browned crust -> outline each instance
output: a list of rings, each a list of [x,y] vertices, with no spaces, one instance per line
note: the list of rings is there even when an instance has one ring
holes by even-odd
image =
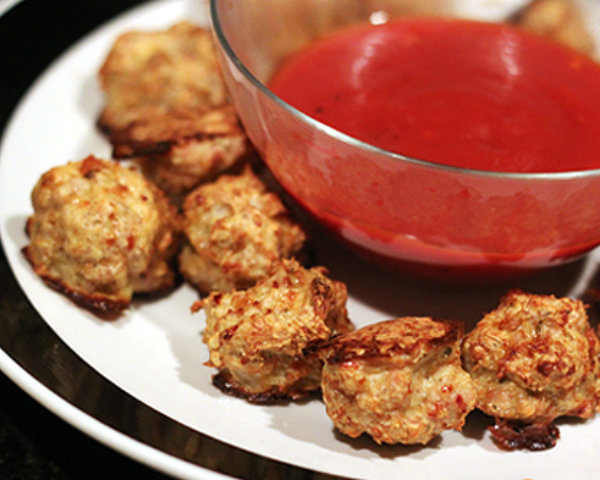
[[[538,451],[553,448],[556,444],[560,436],[559,430],[552,422],[545,424],[525,424],[521,422],[509,421],[496,418],[495,425],[488,427],[494,441],[499,447],[505,450],[510,450],[525,449],[533,451]]]
[[[267,405],[302,399],[314,394],[315,390],[309,391],[301,391],[292,390],[282,391],[278,388],[274,387],[264,392],[256,393],[252,393],[248,392],[241,387],[232,382],[228,370],[221,370],[211,378],[213,385],[224,393],[235,397],[244,399],[250,403],[256,404]]]
[[[328,364],[342,363],[355,360],[374,359],[378,358],[385,359],[400,355],[411,355],[420,347],[427,345],[429,350],[454,343],[462,336],[463,330],[462,324],[455,322],[433,320],[444,327],[444,331],[442,335],[432,338],[420,338],[415,336],[411,338],[412,342],[402,344],[397,341],[398,337],[392,337],[388,339],[377,339],[377,332],[400,320],[410,320],[416,317],[405,317],[368,326],[348,334],[337,336],[323,346],[324,356]]]
[[[74,290],[60,280],[46,274],[42,273],[33,261],[28,246],[22,248],[22,253],[31,265],[35,273],[51,288],[64,295],[76,304],[88,310],[98,316],[106,320],[114,319],[125,309],[130,305],[130,301],[120,300],[114,300],[98,294],[89,294]]]
[[[123,128],[112,128],[109,122],[104,120],[104,115],[101,115],[97,121],[97,126],[108,138],[113,147],[112,155],[116,160],[138,156],[155,156],[168,154],[175,145],[183,146],[188,143],[204,141],[243,134],[243,130],[232,106],[225,106],[206,112],[197,113],[193,112],[168,113],[160,116],[155,120],[156,125],[164,125],[163,129],[156,129],[136,139],[136,131],[140,128],[146,128],[152,119],[146,119],[133,121]],[[225,117],[220,125],[216,128],[210,124],[194,126],[194,122],[212,113],[224,111]]]
[[[33,224],[33,216],[31,216],[27,218],[25,226],[25,234],[28,236],[26,237],[31,237],[31,233]]]
[[[216,134],[198,134],[176,139],[163,140],[156,142],[150,141],[140,141],[130,140],[129,131],[133,125],[126,129],[110,132],[109,131],[110,141],[113,146],[113,150],[112,154],[115,159],[123,159],[138,156],[150,156],[163,155],[167,153],[176,145],[183,145],[195,141],[202,141],[215,139],[221,136]]]
[[[80,172],[82,176],[88,179],[92,178],[95,174],[103,169],[107,166],[105,162],[98,158],[93,155],[88,155],[82,162],[80,168]]]
[[[172,277],[169,282],[154,290],[146,291],[134,291],[134,297],[137,299],[150,301],[159,299],[164,297],[168,295],[178,288],[183,282],[183,277],[179,275],[177,271],[173,265],[169,265],[171,269],[174,273]]]

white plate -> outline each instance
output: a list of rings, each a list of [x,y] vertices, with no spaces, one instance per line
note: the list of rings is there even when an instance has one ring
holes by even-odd
[[[600,419],[561,425],[562,438],[554,449],[536,453],[499,451],[490,440],[478,416],[471,417],[465,433],[447,432],[433,447],[378,447],[367,439],[349,440],[336,435],[320,400],[282,406],[260,407],[221,394],[209,382],[213,371],[202,364],[209,357],[199,335],[204,325],[202,314],[190,315],[189,307],[197,295],[185,285],[163,300],[136,304],[116,322],[105,322],[76,307],[62,296],[47,288],[33,273],[19,251],[27,242],[23,229],[26,218],[31,212],[29,194],[39,175],[55,165],[82,158],[90,153],[109,158],[110,147],[94,126],[103,100],[94,75],[116,36],[126,29],[165,27],[182,17],[206,23],[205,11],[197,1],[175,0],[150,3],[114,20],[73,46],[34,84],[17,109],[7,129],[0,154],[0,231],[6,255],[19,283],[46,322],[82,359],[120,388],[165,415],[193,429],[246,450],[298,466],[348,477],[373,478],[395,478],[406,474],[410,479],[441,478],[565,478],[577,468],[578,478],[596,478],[600,471]],[[351,318],[359,326],[400,315],[418,314],[459,318],[472,323],[483,312],[493,307],[504,289],[456,290],[411,284],[410,278],[378,272],[338,249],[323,248],[319,256],[336,277],[347,282],[351,296],[348,305]],[[560,294],[581,294],[596,268],[596,258],[591,256],[585,264],[552,272],[525,285],[529,288]],[[77,410],[64,409],[58,398],[38,393],[28,386],[27,390],[82,429],[140,460],[139,444],[124,442],[115,435],[99,435],[96,430],[103,427],[76,418]],[[177,475],[201,477],[202,469],[180,461],[155,461],[146,457],[142,460]],[[25,387],[30,380],[0,354],[0,366]]]

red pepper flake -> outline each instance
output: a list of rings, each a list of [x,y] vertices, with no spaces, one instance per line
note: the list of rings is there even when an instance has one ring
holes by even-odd
[[[545,361],[540,363],[537,367],[537,371],[544,376],[548,377],[557,366],[556,362]]]
[[[80,167],[80,172],[84,177],[89,179],[93,178],[94,174],[99,171],[103,169],[105,165],[101,160],[97,158],[92,155],[90,155],[84,159]]]
[[[202,309],[203,307],[203,300],[198,300],[193,303],[190,308],[191,313],[195,313]]]
[[[222,340],[227,341],[231,339],[237,330],[239,326],[239,324],[237,324],[225,329],[222,335]]]
[[[43,175],[41,181],[41,185],[45,187],[49,185],[54,182],[54,175],[50,173],[46,173],[48,174]]]
[[[133,235],[129,235],[127,238],[127,247],[130,251],[131,250],[134,248],[135,244],[135,238]]]
[[[442,409],[441,405],[437,402],[435,402],[432,408],[429,410],[428,415],[428,416],[432,418],[436,418],[439,417],[442,410]]]

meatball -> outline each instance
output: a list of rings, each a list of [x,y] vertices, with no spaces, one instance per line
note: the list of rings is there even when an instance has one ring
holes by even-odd
[[[529,424],[549,424],[553,419],[565,415],[587,418],[593,416],[600,400],[600,395],[598,379],[600,374],[600,349],[598,339],[589,324],[584,306],[581,301],[544,295],[534,295],[512,290],[505,296],[495,310],[487,314],[464,340],[462,354],[465,369],[471,374],[477,390],[477,407],[489,415],[506,420],[516,420]]]
[[[286,398],[295,399],[319,388],[322,364],[316,352],[318,345],[337,334],[349,331],[353,328],[347,317],[346,307],[347,293],[345,285],[327,278],[325,268],[317,267],[308,270],[299,265],[295,260],[282,260],[269,276],[248,290],[225,293],[214,292],[202,302],[206,315],[206,327],[202,338],[209,348],[211,365],[220,371],[213,379],[213,383],[224,391],[247,399],[252,402],[263,403]]]
[[[463,328],[457,324],[435,321],[426,317],[405,317],[368,326],[354,332],[333,339],[330,345],[322,349],[321,355],[325,361],[322,376],[322,391],[327,413],[338,430],[353,438],[367,432],[377,443],[426,444],[445,429],[462,429],[467,414],[475,407],[475,389],[469,375],[461,368],[459,343]]]
[[[99,125],[109,136],[115,158],[133,157],[142,167],[145,173],[164,189],[173,194],[179,194],[192,188],[200,182],[230,167],[247,151],[247,140],[233,107],[228,103],[226,90],[217,63],[210,32],[182,21],[165,31],[143,32],[133,31],[121,35],[114,44],[100,71],[100,82],[106,94],[106,106],[99,120]]]
[[[586,30],[584,22],[577,7],[572,0],[534,0],[516,15],[513,23],[529,31],[546,36],[558,42],[589,55],[593,54],[595,47],[593,39]]]
[[[26,223],[31,243],[23,250],[36,272],[48,285],[65,294],[78,304],[100,315],[113,315],[128,307],[134,292],[152,293],[168,289],[174,285],[174,274],[168,263],[177,248],[177,214],[162,192],[146,180],[139,172],[90,156],[83,160],[54,168],[43,174],[32,192],[33,214]]]
[[[289,219],[286,208],[275,194],[267,191],[265,186],[253,173],[249,166],[239,175],[223,175],[216,182],[200,186],[186,197],[184,204],[184,230],[188,240],[179,258],[180,270],[185,278],[203,292],[224,291],[247,288],[268,274],[272,266],[282,258],[289,257],[300,250],[305,239],[302,229]]]

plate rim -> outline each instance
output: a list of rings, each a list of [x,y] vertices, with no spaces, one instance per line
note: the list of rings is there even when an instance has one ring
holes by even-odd
[[[182,478],[205,480],[230,480],[234,478],[178,458],[135,439],[111,427],[75,406],[60,396],[20,366],[13,358],[0,348],[0,370],[21,389],[45,408],[83,433],[93,438],[102,444],[119,452],[141,463],[162,472]]]

